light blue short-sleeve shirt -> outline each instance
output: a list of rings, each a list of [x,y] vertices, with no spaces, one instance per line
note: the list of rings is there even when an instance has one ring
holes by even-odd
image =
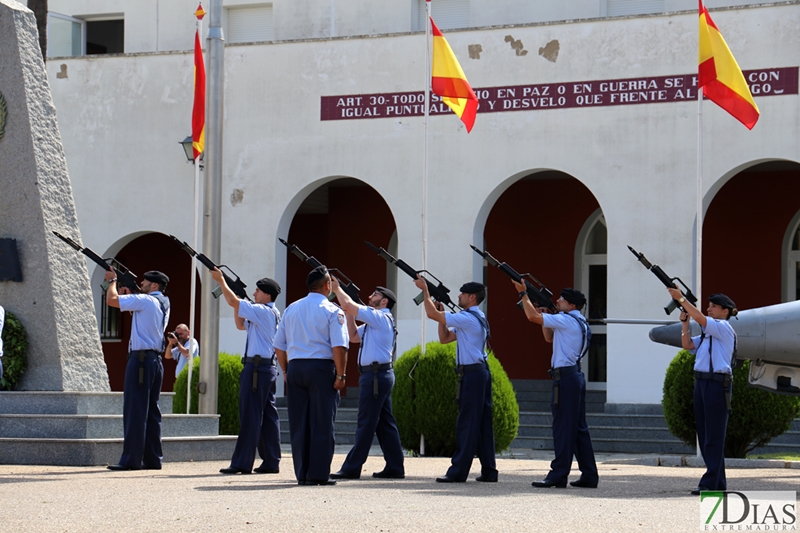
[[[736,339],[736,335],[728,320],[719,320],[708,318],[704,329],[705,337],[701,343],[701,336],[696,336],[692,338],[695,348],[692,352],[696,354],[695,371],[706,372],[724,373],[731,374],[732,370],[730,366]],[[711,364],[713,360],[713,368]]]
[[[379,309],[365,306],[360,306],[356,319],[365,323],[358,327],[358,333],[361,340],[361,345],[358,364],[364,366],[370,365],[374,362],[381,364],[391,363],[395,341],[393,316],[388,308]]]
[[[252,357],[258,355],[269,359],[274,353],[273,343],[280,320],[280,314],[273,303],[263,304],[252,303],[242,299],[239,304],[238,315],[245,320],[245,326],[247,333],[247,350],[246,357]]]
[[[286,309],[277,331],[274,342],[274,347],[286,352],[289,360],[298,359],[333,359],[333,347],[349,347],[349,341],[344,312],[319,293],[312,292],[305,297],[293,303]]]
[[[457,351],[457,365],[468,365],[480,363],[486,361],[487,357],[485,350],[486,338],[487,333],[479,319],[465,309],[458,313],[447,313],[445,316],[446,322],[446,326],[452,330],[456,335]],[[485,319],[485,315],[476,305],[470,308],[473,312],[477,312],[481,317]]]
[[[177,364],[175,373],[176,379],[180,373],[186,366],[188,364],[189,358],[183,356],[179,349],[176,347],[171,349],[172,357],[176,360]],[[196,339],[190,337],[182,346],[191,352],[193,358],[194,358],[199,356],[199,347]]]
[[[120,311],[131,311],[133,315],[129,351],[148,350],[162,351],[164,346],[164,332],[169,319],[169,299],[162,295],[161,291],[155,291],[149,294],[139,294],[119,295]],[[162,311],[161,306],[156,296],[161,297],[164,301],[166,316]]]
[[[543,315],[543,326],[554,330],[553,341],[553,351],[551,362],[553,368],[573,366],[577,363],[584,345],[584,333],[583,324],[588,327],[582,314],[577,309],[569,312],[572,317],[563,312]]]

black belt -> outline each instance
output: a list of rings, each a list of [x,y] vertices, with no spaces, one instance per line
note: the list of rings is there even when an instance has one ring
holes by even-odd
[[[467,365],[457,365],[454,372],[458,375],[458,380],[456,392],[456,401],[459,401],[460,397],[461,389],[461,383],[464,375],[470,373],[483,370],[488,370],[488,364],[485,360],[484,362]]]
[[[257,371],[262,361],[267,359],[259,355],[249,357],[243,357],[242,360],[243,365],[248,363],[252,363]],[[254,371],[252,379],[252,391],[255,392],[258,390],[258,372]],[[269,360],[270,366],[275,366],[276,362],[274,354]]]
[[[548,373],[554,381],[553,392],[553,399],[554,407],[557,408],[559,404],[559,383],[562,378],[575,373],[580,372],[580,364],[574,364],[576,365],[548,369]]]
[[[716,381],[722,383],[725,391],[726,406],[729,414],[732,414],[731,397],[731,386],[732,378],[731,374],[694,371],[696,380],[703,379]]]
[[[393,368],[393,363],[380,364],[374,361],[371,365],[363,366],[358,364],[358,369],[361,374],[369,371],[373,372],[373,395],[374,399],[377,399],[379,395],[378,378],[377,373],[381,371],[390,370]]]
[[[128,353],[128,361],[132,358],[138,358],[139,362],[138,383],[140,387],[143,385],[144,371],[144,362],[146,359],[159,360],[161,359],[161,353],[156,350],[135,350]]]

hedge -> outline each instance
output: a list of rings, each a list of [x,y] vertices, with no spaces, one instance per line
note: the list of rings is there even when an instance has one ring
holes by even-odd
[[[219,430],[219,435],[239,435],[239,408],[238,404],[239,388],[239,378],[243,368],[241,356],[224,353],[219,353],[219,362],[218,415],[220,415]],[[177,377],[174,385],[173,414],[186,414],[186,399],[188,372],[188,364]],[[199,373],[200,358],[196,357],[192,362],[192,387],[191,414],[198,414],[198,397],[197,386],[199,382]]]
[[[6,310],[4,324],[2,330],[3,352],[2,362],[3,366],[3,376],[0,382],[0,390],[11,390],[19,382],[27,367],[27,361],[26,352],[28,344],[25,328],[14,314]]]

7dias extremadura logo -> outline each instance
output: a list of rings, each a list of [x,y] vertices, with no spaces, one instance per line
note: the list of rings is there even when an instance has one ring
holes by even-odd
[[[727,491],[703,491],[700,497],[700,508],[701,530],[706,531],[797,531],[796,496],[795,491],[749,491],[745,492]]]

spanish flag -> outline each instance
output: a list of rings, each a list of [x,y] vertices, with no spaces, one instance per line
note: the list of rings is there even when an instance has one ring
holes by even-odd
[[[478,98],[472,90],[456,57],[443,35],[431,18],[431,23],[433,36],[432,89],[434,93],[442,97],[443,102],[461,119],[469,133],[473,126],[478,106]]]
[[[699,0],[699,65],[698,78],[699,86],[703,88],[704,95],[745,125],[748,129],[752,129],[758,120],[760,112],[754,101],[742,72],[723,37],[704,6],[702,0]]]
[[[205,102],[206,80],[203,54],[198,29],[196,32],[194,52],[194,98],[192,114],[192,142],[194,159],[196,160],[204,150],[205,116]],[[203,9],[200,3],[195,14],[198,21],[202,20],[206,13]]]

